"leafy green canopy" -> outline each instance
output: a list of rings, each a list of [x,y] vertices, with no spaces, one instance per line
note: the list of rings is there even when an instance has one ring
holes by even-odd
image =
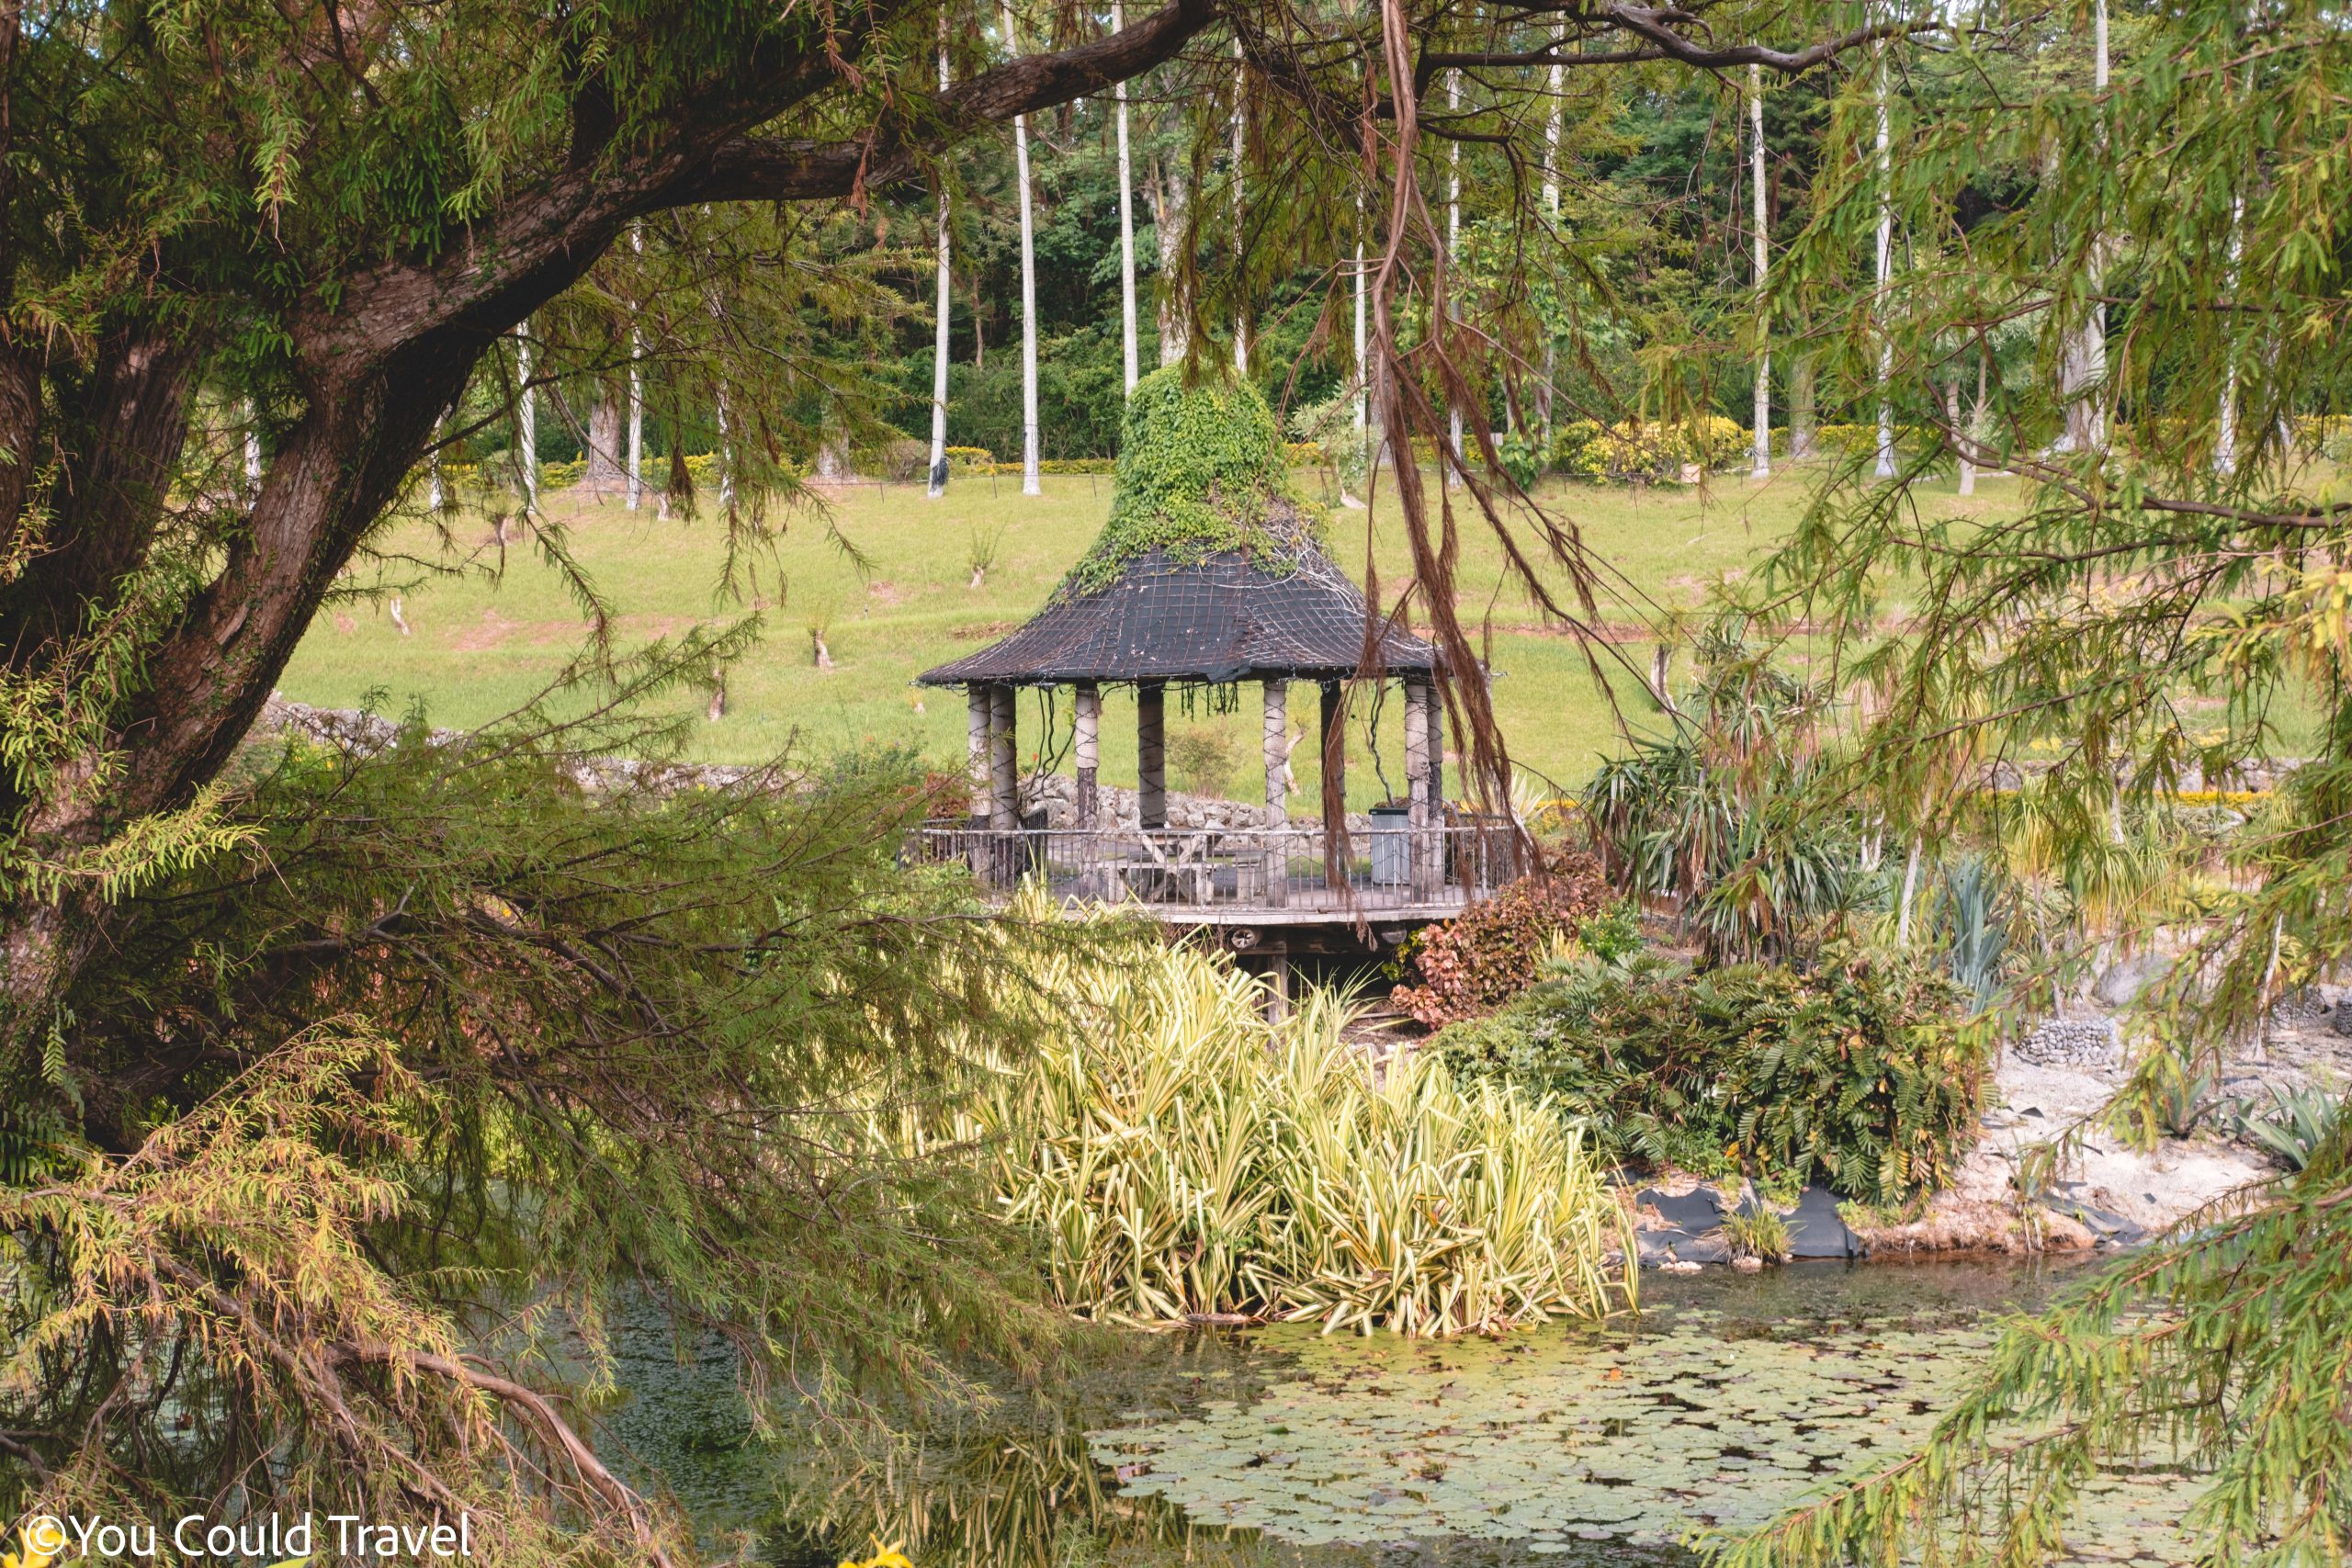
[[[1951,1183],[1980,1110],[1990,1031],[1957,1021],[1958,988],[1928,968],[1832,945],[1809,972],[1779,965],[1729,964],[1697,975],[1646,952],[1617,963],[1585,957],[1561,965],[1518,1000],[1487,1019],[1452,1025],[1437,1036],[1438,1054],[1456,1074],[1517,1084],[1524,1093],[1547,1095],[1607,1153],[1706,1172],[1745,1171],[1763,1180],[1801,1186],[1820,1172],[1838,1192],[1867,1201],[1899,1204]]]
[[[1140,379],[1127,404],[1112,512],[1102,534],[1057,592],[1059,598],[1078,597],[1108,586],[1127,563],[1156,549],[1189,562],[1223,551],[1242,551],[1273,570],[1292,570],[1316,544],[1314,515],[1291,488],[1278,426],[1261,392],[1247,381],[1207,378],[1187,383],[1183,366],[1170,366]]]
[[[966,1390],[957,1351],[1028,1361],[1048,1322],[1027,1303],[1019,1254],[956,1143],[927,1134],[1042,1026],[1022,1011],[1013,928],[972,922],[962,875],[899,863],[899,830],[927,809],[921,773],[890,757],[712,784],[594,761],[646,735],[554,733],[533,718],[451,742],[412,722],[389,745],[288,742],[248,753],[245,787],[226,813],[250,842],[140,891],[68,1002],[78,1051],[58,1068],[84,1126],[13,1151],[39,1177],[0,1192],[0,1419],[18,1461],[0,1470],[0,1507],[168,1520],[193,1510],[339,1509],[406,1523],[466,1507],[492,1562],[662,1562],[682,1544],[675,1522],[602,1469],[579,1415],[613,1379],[604,1326],[619,1296],[643,1296],[735,1351],[753,1420]]]

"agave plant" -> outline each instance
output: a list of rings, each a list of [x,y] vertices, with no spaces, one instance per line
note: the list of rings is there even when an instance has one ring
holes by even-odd
[[[2308,1168],[2342,1125],[2343,1097],[2318,1085],[2292,1090],[2275,1084],[2267,1087],[2271,1104],[2259,1110],[2242,1103],[2234,1119],[2237,1131],[2290,1170],[2301,1171]]]

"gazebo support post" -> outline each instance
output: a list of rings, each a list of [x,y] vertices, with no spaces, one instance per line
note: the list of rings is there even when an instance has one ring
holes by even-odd
[[[996,884],[1008,886],[1016,879],[1018,860],[1012,833],[1019,827],[1015,688],[1006,683],[990,687],[991,721],[989,818]]]
[[[1405,709],[1404,715],[1408,813],[1408,874],[1412,898],[1419,904],[1434,899],[1427,784],[1431,750],[1430,693],[1427,683],[1409,678],[1404,682]]]
[[[1286,904],[1288,857],[1286,778],[1288,750],[1287,681],[1269,678],[1263,684],[1262,754],[1264,768],[1265,828],[1269,830],[1262,897],[1270,908]]]
[[[1090,681],[1077,683],[1074,694],[1073,748],[1076,771],[1075,809],[1077,828],[1090,831],[1097,826],[1101,700],[1099,685]]]
[[[967,814],[964,857],[976,879],[985,886],[989,882],[991,859],[988,846],[993,773],[993,711],[989,686],[977,682],[967,685],[967,772],[969,796]]]
[[[1146,831],[1166,829],[1165,744],[1165,686],[1163,682],[1147,681],[1137,685],[1138,824]]]
[[[1320,682],[1320,742],[1326,822],[1325,883],[1334,890],[1346,887],[1348,868],[1342,858],[1329,852],[1329,846],[1345,840],[1345,707],[1343,682],[1328,679]],[[1338,802],[1339,820],[1329,820],[1330,802]]]

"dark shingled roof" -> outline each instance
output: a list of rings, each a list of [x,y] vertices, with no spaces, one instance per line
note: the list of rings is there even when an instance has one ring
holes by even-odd
[[[1021,628],[983,650],[924,672],[918,682],[924,685],[1112,683],[1148,681],[1220,682],[1272,678],[1338,678],[1354,672],[1362,660],[1366,608],[1362,593],[1329,558],[1310,544],[1272,570],[1239,552],[1225,551],[1185,561],[1155,548],[1128,561],[1114,582],[1089,593],[1057,597]],[[1429,671],[1436,662],[1430,645],[1393,627],[1382,638],[1382,662],[1390,671]]]

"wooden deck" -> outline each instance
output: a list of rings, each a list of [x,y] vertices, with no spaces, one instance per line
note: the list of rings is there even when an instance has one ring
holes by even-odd
[[[1323,925],[1363,918],[1414,924],[1448,918],[1520,874],[1521,846],[1509,830],[1491,826],[1375,827],[1352,836],[1347,859],[1329,864],[1320,828],[1222,830],[1118,828],[992,829],[958,821],[926,823],[910,850],[917,859],[966,863],[992,898],[1002,902],[1025,884],[1040,884],[1048,895],[1073,905],[1098,904],[1138,908],[1173,925],[1272,927]]]

